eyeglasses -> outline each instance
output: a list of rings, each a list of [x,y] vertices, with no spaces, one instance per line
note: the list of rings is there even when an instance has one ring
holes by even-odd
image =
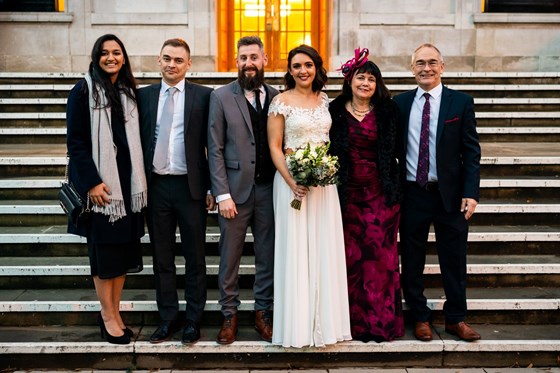
[[[426,65],[427,63],[432,69],[440,64],[440,61],[436,60],[431,60],[427,61],[421,60],[419,60],[414,63],[414,65],[415,67],[420,68],[424,68]]]

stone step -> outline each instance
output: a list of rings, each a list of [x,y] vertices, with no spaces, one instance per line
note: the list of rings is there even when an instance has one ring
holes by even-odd
[[[553,242],[560,241],[560,226],[556,225],[527,225],[511,226],[503,225],[499,226],[495,225],[489,225],[487,226],[472,226],[469,230],[469,242]],[[86,239],[66,232],[66,225],[47,225],[43,226],[24,227],[22,226],[0,226],[0,245],[37,243],[42,244],[86,244]],[[216,243],[219,239],[219,231],[217,227],[207,226],[206,243]],[[435,242],[435,233],[431,231],[428,237],[428,242]],[[249,230],[246,238],[246,242],[253,242],[252,235]],[[149,243],[149,236],[146,235],[141,239],[143,243]],[[176,236],[177,242],[181,242],[179,232]],[[11,256],[18,256],[13,254],[7,254]]]
[[[554,255],[542,255],[538,256],[530,255],[468,255],[467,274],[485,275],[518,274],[528,275],[533,274],[541,275],[552,274],[560,274],[560,256]],[[51,256],[42,258],[32,257],[2,257],[2,263],[0,267],[0,277],[51,276],[90,276],[89,258],[85,256],[77,257],[61,257]],[[255,275],[254,256],[242,256],[239,275]],[[437,256],[429,254],[426,259],[425,275],[440,274]],[[218,275],[219,261],[219,256],[206,256],[206,275],[213,276]],[[154,275],[152,257],[143,257],[144,268],[142,272],[130,274],[129,276],[150,276]],[[184,259],[177,257],[176,262],[177,274],[183,275],[185,271]]]
[[[534,225],[471,225],[469,232],[469,255],[501,255],[505,256],[514,255],[558,255],[560,236],[560,225],[551,225],[552,221],[548,224]],[[66,233],[66,225],[38,225],[36,226],[0,226],[0,240],[1,256],[23,257],[74,256],[83,256],[87,251],[84,238]],[[207,226],[206,243],[206,254],[217,256],[219,235],[216,221],[214,220]],[[246,237],[244,255],[254,255],[252,247],[253,238],[249,230]],[[433,231],[429,234],[427,247],[428,253],[435,254],[435,236]],[[151,256],[152,252],[147,233],[142,239],[144,255]],[[180,239],[178,233],[176,237],[177,244],[175,255],[181,256]]]
[[[486,127],[477,127],[477,132],[481,135],[525,135],[556,135],[560,133],[560,127],[543,127],[539,126],[533,127],[506,126],[496,127]],[[4,137],[9,136],[61,136],[66,137],[66,127],[6,127],[4,128],[0,128],[0,136]]]
[[[455,84],[446,81],[446,85],[450,88],[462,91],[471,95],[476,98],[560,98],[560,84]],[[75,83],[70,84],[44,84],[38,83],[24,84],[0,84],[0,98],[66,98],[69,91],[73,88]],[[386,85],[393,95],[416,88],[418,86],[412,81],[407,84],[388,82]],[[326,84],[323,89],[331,98],[335,97],[341,92],[342,84]],[[216,89],[233,80],[233,78],[219,83],[212,80],[208,80],[198,83],[211,88]],[[271,86],[279,90],[285,90],[284,82],[271,82]],[[151,83],[149,82],[144,82],[138,85],[142,87]],[[159,81],[154,79],[154,82]]]
[[[0,215],[65,215],[57,200],[4,200],[0,202]],[[502,203],[498,202],[494,203],[482,201],[478,205],[476,209],[476,214],[485,214],[492,213],[497,214],[508,213],[533,213],[556,214],[560,213],[560,203]],[[210,212],[211,214],[216,212]]]
[[[556,142],[490,142],[481,144],[482,151],[481,166],[481,173],[483,177],[509,177],[514,174],[518,177],[531,176],[536,177],[560,175],[560,148]],[[63,175],[66,162],[66,144],[29,144],[25,146],[18,144],[2,144],[0,146],[0,175],[7,177],[18,177]]]
[[[0,313],[38,312],[94,312],[99,311],[100,305],[92,285],[91,289],[14,289],[0,290]],[[502,287],[500,288],[467,288],[467,295],[468,308],[470,312],[481,311],[558,311],[560,307],[560,287]],[[157,311],[155,296],[155,289],[127,289],[123,293],[120,309],[124,312],[153,312]],[[445,300],[443,288],[426,288],[425,292],[430,309],[442,311]],[[241,311],[252,311],[254,304],[251,289],[240,289],[240,297],[241,305],[237,308]],[[205,307],[205,311],[219,311],[221,307],[218,303],[219,293],[217,289],[208,289],[208,299]],[[185,306],[182,291],[178,290],[180,310],[184,310]],[[404,300],[404,309],[408,309]],[[560,323],[560,319],[556,318],[556,322]]]
[[[534,203],[530,201],[523,203],[508,201],[482,201],[478,205],[475,213],[471,219],[471,225],[511,224],[547,224],[551,221],[557,221],[560,213],[560,205],[557,200],[540,203]],[[66,217],[57,200],[1,200],[0,205],[0,224],[4,226],[26,226],[52,224],[61,225],[66,222]]]
[[[480,341],[468,344],[445,332],[443,324],[437,323],[433,324],[434,340],[430,342],[421,342],[414,339],[412,328],[406,324],[405,336],[395,341],[378,343],[372,342],[348,341],[321,348],[287,349],[259,340],[251,326],[240,327],[236,342],[230,345],[220,345],[215,342],[218,326],[203,326],[201,330],[201,341],[184,347],[180,342],[181,333],[176,333],[172,340],[158,344],[150,344],[147,340],[154,330],[153,326],[131,325],[137,337],[130,345],[112,345],[101,341],[98,328],[93,326],[0,327],[0,359],[9,363],[4,365],[22,369],[59,368],[62,358],[66,369],[100,369],[104,368],[130,370],[131,365],[136,369],[154,370],[167,369],[189,369],[243,369],[239,372],[248,373],[247,369],[283,369],[284,373],[295,369],[326,368],[336,373],[360,372],[441,372],[438,368],[447,367],[443,372],[458,372],[453,367],[501,367],[494,370],[486,368],[482,372],[493,373],[505,373],[504,367],[557,367],[557,353],[560,349],[560,343],[556,326],[507,324],[501,325],[473,325],[482,336]],[[510,371],[528,372],[537,373],[532,370],[518,368]],[[556,372],[556,368],[544,368],[543,372]],[[474,372],[474,369],[461,369],[460,372]],[[366,371],[355,367],[367,367]],[[380,370],[371,367],[385,367]],[[91,315],[92,322],[96,316]]]
[[[469,255],[467,269],[469,288],[502,287],[560,287],[560,257],[556,255]],[[62,289],[91,288],[89,260],[86,255],[74,257],[67,256],[57,257],[2,257],[2,265],[0,265],[0,288],[7,290],[30,289],[57,289],[65,291]],[[143,258],[144,267],[142,272],[129,275],[127,279],[127,289],[141,289],[153,286],[153,267],[151,255]],[[250,254],[242,257],[239,272],[241,287],[250,289],[254,282],[255,269],[254,256]],[[428,255],[425,270],[425,284],[426,288],[441,287],[441,274],[436,255]],[[218,288],[217,279],[219,267],[219,256],[206,256],[206,270],[209,288]],[[177,275],[185,275],[185,260],[179,255],[176,259]]]
[[[560,142],[560,127],[552,127],[538,126],[526,127],[505,125],[498,127],[480,126],[477,130],[479,134],[481,142],[551,142]],[[66,144],[66,128],[50,126],[46,127],[35,127],[14,127],[0,128],[0,137],[5,144],[50,144],[54,143],[59,144]]]
[[[476,112],[483,111],[558,111],[560,107],[560,98],[475,98]],[[67,99],[65,98],[0,98],[0,108],[3,108],[2,112],[65,112]]]
[[[508,178],[486,178],[481,180],[481,199],[524,200],[530,200],[534,202],[539,200],[553,198],[559,195],[557,188],[560,188],[560,178],[556,177],[538,177],[536,178],[522,178],[518,179]],[[37,200],[48,199],[57,199],[57,195],[63,178],[56,176],[47,177],[45,176],[35,176],[33,177],[8,178],[0,179],[0,198],[7,200],[16,200],[33,199]]]
[[[547,72],[538,71],[533,72],[493,71],[480,72],[466,71],[445,71],[446,79],[466,79],[469,81],[473,79],[478,83],[484,82],[489,80],[500,81],[515,81],[519,80],[531,82],[535,81],[544,82],[555,82],[557,78],[560,78],[560,72],[551,71]],[[0,81],[20,82],[25,81],[52,80],[57,81],[63,79],[79,79],[85,76],[85,72],[18,72],[2,71],[0,74]],[[238,76],[236,72],[206,72],[190,71],[186,73],[187,79],[216,79],[225,78],[234,79]],[[414,80],[409,71],[388,71],[383,73],[384,79],[403,79]],[[160,72],[143,72],[133,72],[136,80],[147,79],[161,79]],[[284,78],[284,72],[272,72],[268,71],[264,73],[266,78]],[[342,79],[342,74],[338,71],[330,71],[326,73],[330,79]]]
[[[531,112],[533,111],[521,112],[516,111],[496,112],[492,112],[488,111],[484,112],[479,111],[475,113],[477,119],[501,119],[505,120],[516,119],[530,119],[534,118],[539,119],[558,119],[560,116],[560,112],[554,111],[539,111]],[[0,112],[0,120],[8,121],[23,120],[38,120],[43,121],[52,119],[56,120],[65,119],[65,112]]]

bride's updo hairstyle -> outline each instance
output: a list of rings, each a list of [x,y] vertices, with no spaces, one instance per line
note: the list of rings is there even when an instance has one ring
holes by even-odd
[[[296,86],[295,80],[290,73],[291,66],[291,62],[293,58],[296,54],[303,53],[310,57],[313,62],[315,66],[316,71],[316,75],[312,83],[312,88],[313,92],[317,92],[321,90],[325,85],[328,79],[327,72],[323,65],[323,61],[321,57],[317,51],[313,47],[303,44],[291,50],[288,55],[288,72],[284,75],[286,90],[292,89]]]

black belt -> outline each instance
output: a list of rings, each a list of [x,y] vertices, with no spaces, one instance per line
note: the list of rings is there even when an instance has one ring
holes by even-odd
[[[434,192],[439,190],[439,187],[438,182],[427,182],[423,187],[421,186],[417,183],[413,181],[407,181],[408,184],[424,190],[428,192]]]

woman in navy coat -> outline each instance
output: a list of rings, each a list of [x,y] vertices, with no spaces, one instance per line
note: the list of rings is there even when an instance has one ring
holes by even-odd
[[[142,271],[142,261],[140,239],[144,234],[144,225],[142,211],[147,199],[145,175],[143,166],[136,101],[136,85],[124,45],[116,36],[108,34],[100,37],[93,46],[90,66],[85,79],[79,81],[69,94],[67,105],[67,145],[69,157],[69,178],[83,198],[89,200],[92,210],[88,221],[77,226],[68,224],[68,232],[86,237],[91,270],[97,295],[101,305],[98,321],[102,337],[111,343],[128,344],[133,334],[125,325],[120,315],[119,305],[127,273]]]

